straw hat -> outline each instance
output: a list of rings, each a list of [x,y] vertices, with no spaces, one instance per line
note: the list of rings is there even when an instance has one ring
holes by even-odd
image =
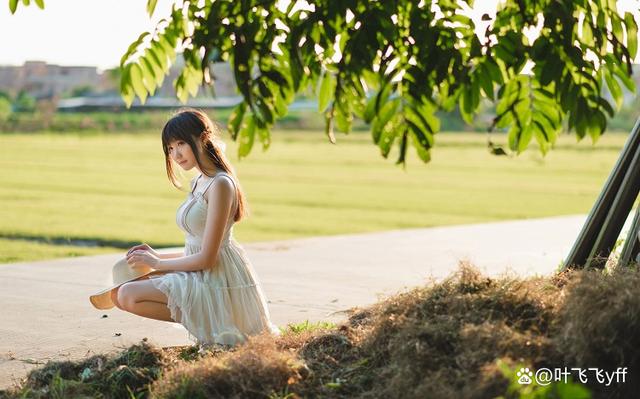
[[[111,298],[111,291],[123,284],[128,282],[142,279],[154,275],[167,273],[167,271],[163,271],[155,270],[148,266],[132,268],[128,263],[126,256],[114,264],[112,269],[113,285],[110,287],[90,296],[90,301],[95,308],[100,309],[109,309],[115,306]]]

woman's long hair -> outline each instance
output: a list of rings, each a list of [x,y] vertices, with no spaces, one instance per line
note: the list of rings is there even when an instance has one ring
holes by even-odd
[[[165,156],[166,172],[171,183],[178,189],[182,187],[175,176],[169,152],[169,144],[175,140],[182,140],[189,145],[203,174],[212,177],[206,174],[203,163],[196,144],[196,140],[200,140],[206,150],[205,155],[216,167],[223,170],[231,176],[236,184],[236,193],[238,206],[234,218],[236,222],[242,219],[248,211],[245,197],[232,166],[220,148],[220,133],[208,116],[202,111],[190,108],[185,108],[178,111],[165,125],[162,131],[162,145]]]

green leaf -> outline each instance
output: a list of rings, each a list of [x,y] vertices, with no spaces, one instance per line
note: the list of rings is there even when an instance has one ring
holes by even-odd
[[[175,61],[176,56],[175,49],[171,44],[165,34],[159,38],[158,43],[161,45],[164,52],[171,62]]]
[[[396,132],[396,128],[398,123],[398,119],[400,119],[400,115],[396,113],[390,122],[385,125],[381,132],[380,139],[376,143],[379,147],[381,151],[381,155],[386,158],[388,157],[391,148],[394,142],[397,135]]]
[[[504,80],[500,68],[496,65],[494,60],[490,59],[488,59],[484,64],[484,65],[488,71],[491,76],[491,79],[499,84],[503,84]]]
[[[246,114],[245,118],[245,122],[242,128],[239,133],[239,138],[240,142],[238,148],[238,155],[240,159],[248,155],[250,152],[254,142],[255,132],[256,125],[255,124],[254,115],[250,114]]]
[[[588,108],[585,101],[583,97],[578,97],[576,101],[575,112],[571,113],[576,115],[574,115],[574,122],[575,129],[577,134],[580,139],[584,138],[587,133],[587,131],[589,124],[588,122],[590,117]]]
[[[156,57],[152,51],[150,47],[146,49],[144,57],[142,59],[146,66],[151,69],[155,78],[155,82],[157,87],[161,86],[164,80],[164,75],[165,77],[164,71],[156,60]]]
[[[276,91],[276,95],[274,97],[274,101],[276,113],[279,118],[283,117],[287,114],[288,110],[288,105],[283,96],[282,95],[278,95]]]
[[[608,68],[604,72],[604,77],[610,92],[616,104],[616,108],[618,111],[621,109],[623,101],[623,94],[621,89],[618,83],[615,79],[611,74]]]
[[[275,110],[273,106],[265,99],[257,99],[255,103],[258,107],[259,113],[260,119],[268,124],[273,124],[274,120],[274,116]]]
[[[166,54],[164,52],[163,47],[156,42],[152,42],[151,46],[147,50],[151,56],[150,58],[162,69],[163,73],[167,71],[168,67]]]
[[[424,144],[428,140],[424,136],[415,125],[410,125],[411,129],[411,135],[413,143],[419,157],[423,162],[428,163],[431,159],[429,148],[429,146]]]
[[[155,76],[155,72],[153,67],[149,61],[145,57],[141,57],[140,61],[141,63],[141,68],[143,75],[143,83],[145,87],[151,96],[154,94],[156,88],[155,81],[156,83]]]
[[[338,106],[335,111],[334,115],[336,127],[341,131],[345,133],[350,133],[351,127],[352,117],[348,111]]]
[[[609,116],[609,117],[613,117],[615,114],[615,112],[613,108],[609,103],[608,101],[603,98],[598,96],[597,100],[596,100],[599,105],[606,111]]]
[[[135,97],[135,93],[131,87],[127,87],[127,88],[121,91],[121,96],[127,108],[130,108],[132,104]]]
[[[589,113],[588,124],[588,132],[594,144],[596,143],[602,134],[605,130],[607,124],[605,115],[599,111],[593,111]]]
[[[626,12],[624,18],[627,31],[627,45],[630,56],[632,60],[636,57],[638,45],[638,27],[635,20],[633,16],[630,12]]]
[[[228,124],[228,130],[231,132],[233,140],[235,141],[240,128],[240,126],[244,117],[247,107],[246,103],[243,101],[235,107],[229,117]]]
[[[508,136],[508,142],[509,148],[513,151],[517,151],[518,145],[518,137],[520,133],[520,131],[515,123],[514,123],[509,131]]]
[[[371,123],[371,122],[376,115],[375,104],[376,106],[376,96],[375,95],[371,96],[370,96],[366,104],[365,109],[363,114],[363,118],[366,123]]]
[[[479,81],[483,91],[486,97],[491,98],[489,99],[494,100],[494,96],[493,83],[490,72],[483,63],[478,66],[480,69],[479,73],[477,74],[477,78]]]
[[[626,69],[622,69],[622,68],[616,65],[613,65],[613,74],[619,78],[628,90],[632,92],[633,93],[635,93],[635,82],[629,76],[626,71]]]
[[[263,75],[270,79],[273,82],[281,87],[290,88],[291,85],[288,79],[282,73],[277,70],[266,70],[268,71],[263,71]]]
[[[266,151],[269,147],[271,143],[271,139],[270,134],[268,128],[256,128],[261,142],[263,146],[263,151]]]
[[[594,45],[593,36],[593,31],[590,24],[590,17],[589,15],[585,15],[582,25],[582,41],[588,46],[592,46]]]
[[[480,83],[478,78],[478,74],[474,74],[472,77],[471,94],[471,113],[474,113],[477,109],[479,105],[480,97]]]
[[[520,135],[519,136],[518,142],[518,146],[517,150],[519,154],[526,150],[530,142],[533,137],[533,132],[534,124],[530,123],[528,123],[524,128]]]
[[[178,76],[175,81],[174,84],[175,89],[177,98],[184,104],[187,101],[188,97],[188,92],[186,88],[186,80],[184,74],[184,69]]]
[[[331,98],[333,97],[337,83],[334,75],[328,71],[326,71],[321,82],[318,98],[318,108],[319,112],[323,112],[327,107]]]
[[[127,108],[131,106],[133,101],[135,97],[135,94],[131,85],[131,80],[130,76],[131,64],[127,64],[122,70],[120,85],[121,96]]]
[[[539,81],[542,86],[547,86],[553,81],[557,81],[561,76],[562,71],[563,67],[562,61],[558,58],[552,58],[542,66],[542,71],[540,75]]]
[[[550,145],[547,137],[546,128],[539,123],[538,121],[534,121],[534,128],[535,126],[534,134],[540,150],[544,156],[548,152]]]
[[[462,88],[462,92],[459,99],[459,107],[460,113],[464,121],[469,124],[473,124],[472,103],[473,99],[472,98],[472,86],[467,86]]]
[[[18,0],[9,0],[9,7],[11,14],[15,14],[17,8]]]
[[[176,95],[182,103],[186,103],[189,96],[195,97],[196,96],[200,85],[202,81],[202,75],[200,70],[194,68],[190,65],[185,66],[175,82]]]
[[[436,133],[439,129],[439,120],[433,116],[430,112],[426,111],[424,106],[405,106],[404,109],[406,119],[420,129],[424,134],[430,148],[433,144],[432,135]]]
[[[157,0],[148,0],[147,3],[147,11],[150,17],[152,16],[154,11],[157,4]]]
[[[395,98],[386,103],[382,108],[377,116],[374,120],[372,126],[373,141],[377,144],[381,138],[383,132],[386,126],[394,115],[400,103],[400,98]]]
[[[416,134],[419,140],[421,146],[422,146],[426,149],[430,149],[433,145],[433,133],[430,129],[419,116],[418,112],[415,111],[415,108],[409,107],[404,108],[405,116],[405,121],[409,126],[412,131]]]
[[[259,79],[253,82],[257,85],[261,96],[266,99],[274,97],[270,87],[267,84],[265,79]]]
[[[121,68],[123,66],[131,55],[134,54],[137,48],[142,42],[143,39],[148,35],[149,35],[149,32],[144,32],[132,43],[130,45],[124,55],[121,57],[120,64]]]
[[[44,1],[45,0],[35,0],[36,5],[41,9],[44,9],[45,8]]]
[[[140,99],[142,104],[144,104],[146,100],[147,96],[147,90],[143,82],[143,73],[141,67],[136,62],[131,65],[130,78],[131,76],[131,84],[135,93]]]
[[[621,43],[623,40],[623,30],[621,20],[619,16],[615,13],[612,13],[611,16],[612,32]]]
[[[396,160],[396,164],[403,164],[405,163],[407,147],[408,139],[408,132],[406,128],[404,128],[402,134],[399,149],[399,156],[397,162]]]
[[[375,106],[375,110],[376,114],[380,112],[382,105],[386,103],[388,99],[394,90],[394,85],[388,82],[385,82],[382,88],[378,92],[375,97],[376,99]]]

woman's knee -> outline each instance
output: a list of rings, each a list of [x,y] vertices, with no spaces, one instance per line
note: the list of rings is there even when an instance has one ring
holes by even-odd
[[[116,301],[114,301],[120,309],[125,310],[130,310],[134,304],[135,304],[136,300],[134,296],[135,292],[133,288],[133,284],[129,283],[125,283],[117,289],[116,294]]]
[[[111,290],[110,295],[112,301],[117,308],[122,309],[123,309],[118,299],[119,287],[118,287]]]

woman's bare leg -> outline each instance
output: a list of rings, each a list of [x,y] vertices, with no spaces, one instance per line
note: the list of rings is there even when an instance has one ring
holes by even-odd
[[[118,294],[120,286],[116,288],[112,289],[110,293],[112,301],[116,307],[122,310],[124,310],[123,308],[118,301]]]
[[[115,296],[114,302],[118,308],[140,316],[163,321],[176,322],[171,317],[169,308],[167,306],[167,298],[162,292],[154,287],[151,281],[147,279],[126,283],[119,287],[119,289],[112,291],[112,300]]]

